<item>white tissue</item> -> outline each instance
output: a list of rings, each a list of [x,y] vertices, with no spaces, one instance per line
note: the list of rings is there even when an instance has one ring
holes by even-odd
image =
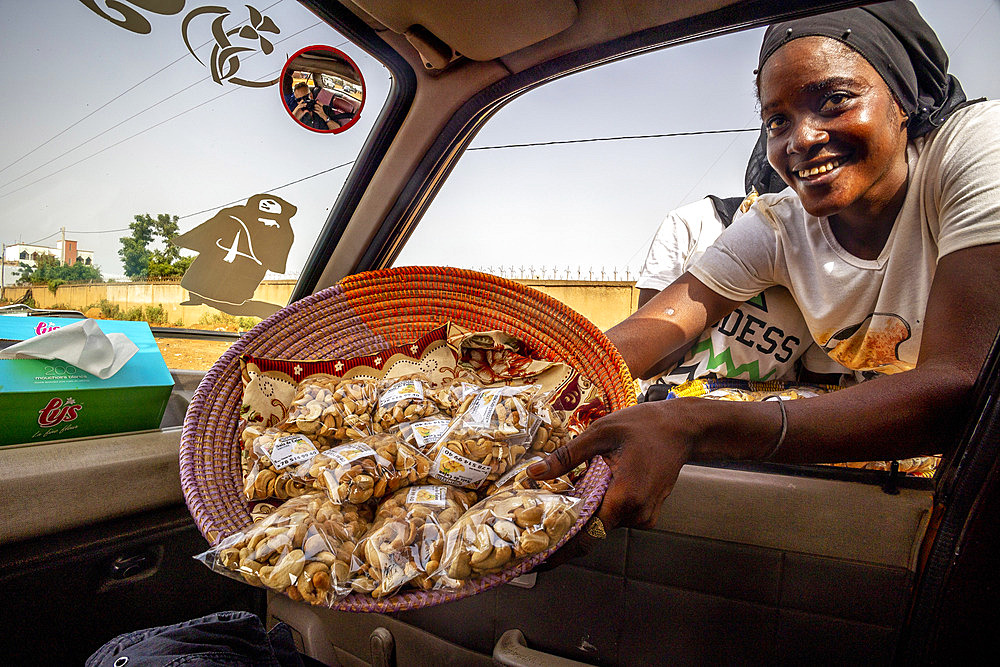
[[[70,324],[18,343],[0,351],[0,359],[59,359],[103,379],[111,378],[138,351],[138,347],[125,335],[120,333],[105,334],[92,318]]]

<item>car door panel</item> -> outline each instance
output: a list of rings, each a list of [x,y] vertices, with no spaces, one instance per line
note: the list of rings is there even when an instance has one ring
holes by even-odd
[[[875,484],[689,465],[683,470],[674,494],[668,498],[656,529],[617,529],[591,553],[538,574],[530,587],[506,585],[454,603],[369,618],[406,623],[485,657],[508,629],[521,630],[530,648],[590,664],[672,663],[678,664],[838,662],[855,661],[864,664],[888,664],[914,580],[914,553],[924,534],[932,500],[930,490],[904,488],[892,496]],[[282,620],[336,628],[357,622],[340,612],[310,610],[307,618],[288,618],[295,605],[273,596],[270,604],[280,606]],[[359,659],[364,659],[364,636],[352,645],[335,632],[320,636]],[[316,630],[296,626],[303,635],[317,635]]]
[[[5,511],[0,514],[0,545],[59,532],[117,517],[126,516],[184,502],[179,480],[178,452],[184,413],[193,393],[205,373],[198,371],[172,371],[174,385],[159,429],[0,448],[0,498]]]
[[[175,505],[0,547],[0,584],[6,597],[0,616],[3,626],[17,631],[5,633],[0,647],[6,665],[81,664],[87,656],[116,635],[143,628],[175,623],[224,609],[242,609],[263,614],[264,599],[261,591],[215,574],[191,557],[206,547],[184,504]]]

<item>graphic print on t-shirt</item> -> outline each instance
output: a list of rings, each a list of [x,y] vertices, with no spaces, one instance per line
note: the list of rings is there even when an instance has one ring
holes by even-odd
[[[899,355],[899,347],[912,336],[911,325],[901,316],[894,313],[873,312],[859,323],[841,329],[833,333],[822,343],[822,347],[832,359],[849,368],[859,371],[873,371],[889,374],[913,369],[914,364],[901,361]]]
[[[800,351],[803,340],[809,340],[803,320],[788,292],[766,291],[748,300],[707,330],[677,365],[663,377],[666,383],[678,383],[712,374],[723,377],[763,381],[781,377],[791,368]],[[774,308],[769,307],[768,296],[773,297]]]

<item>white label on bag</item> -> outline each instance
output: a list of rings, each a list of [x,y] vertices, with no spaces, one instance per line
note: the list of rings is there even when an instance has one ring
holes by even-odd
[[[312,459],[318,452],[312,442],[303,435],[287,435],[277,438],[270,452],[269,458],[276,469],[281,470]]]
[[[425,485],[421,486],[411,487],[406,498],[406,504],[420,504],[444,509],[446,506],[447,488],[439,485]]]
[[[396,383],[385,392],[382,395],[379,400],[379,407],[384,409],[401,401],[408,399],[416,399],[420,400],[424,399],[424,394],[422,384],[420,380],[414,379],[400,381]]]
[[[490,467],[468,459],[456,454],[445,447],[441,447],[431,466],[430,476],[450,484],[458,486],[469,486],[476,489],[485,480],[491,471]]]
[[[471,424],[484,427],[489,425],[492,418],[495,412],[496,407],[502,396],[501,389],[484,389],[476,395],[464,417],[467,422]]]
[[[327,456],[336,461],[341,465],[347,465],[358,459],[370,456],[374,458],[376,456],[375,451],[365,443],[357,442],[338,446],[328,451]]]
[[[436,419],[411,424],[411,433],[421,449],[426,449],[426,447],[439,441],[446,431],[451,422],[447,419]]]

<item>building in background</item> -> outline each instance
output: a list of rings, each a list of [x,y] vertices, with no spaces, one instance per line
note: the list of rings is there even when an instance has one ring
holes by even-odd
[[[94,251],[79,249],[75,240],[56,241],[55,247],[39,245],[33,245],[18,243],[5,246],[4,255],[4,264],[11,262],[16,266],[22,262],[34,267],[39,256],[45,254],[52,255],[64,263],[72,265],[79,261],[92,266]]]
[[[58,240],[54,247],[34,244],[17,243],[3,246],[2,259],[0,263],[0,285],[11,285],[15,283],[20,272],[21,262],[35,268],[38,258],[42,255],[50,255],[58,259],[62,262],[70,265],[81,262],[89,266],[93,265],[94,251],[79,249],[75,240]]]

